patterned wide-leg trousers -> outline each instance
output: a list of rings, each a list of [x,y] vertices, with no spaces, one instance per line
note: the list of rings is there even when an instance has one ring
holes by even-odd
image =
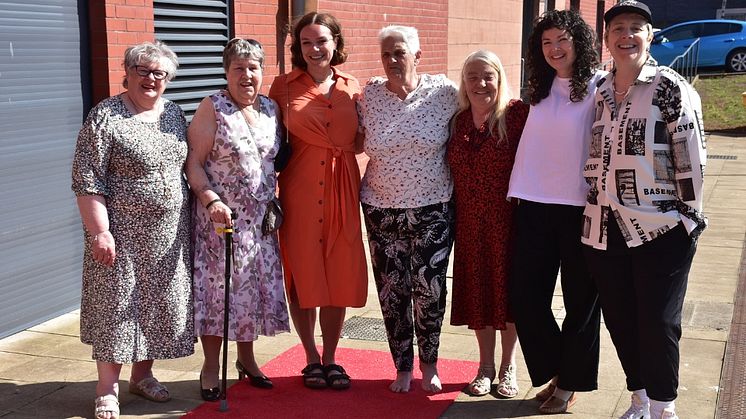
[[[431,364],[437,362],[440,334],[446,303],[446,275],[453,238],[453,208],[450,202],[415,208],[380,208],[363,204],[364,215],[367,229],[373,270],[391,352],[397,371],[412,371],[414,358],[413,349],[413,330],[417,337],[420,362]]]

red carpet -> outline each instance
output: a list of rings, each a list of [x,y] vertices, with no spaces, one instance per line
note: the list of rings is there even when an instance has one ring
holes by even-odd
[[[275,387],[270,390],[257,389],[244,382],[231,386],[228,391],[229,412],[219,412],[220,402],[204,403],[183,417],[189,419],[218,418],[381,418],[431,419],[439,417],[449,406],[474,375],[478,367],[477,362],[442,359],[438,361],[439,374],[443,384],[443,392],[434,395],[424,392],[421,387],[419,368],[415,360],[415,375],[410,392],[401,394],[391,392],[388,387],[395,374],[392,359],[388,352],[339,348],[337,352],[337,362],[343,365],[352,379],[352,386],[349,390],[339,391],[330,389],[314,390],[304,387],[299,372],[305,367],[305,356],[300,344],[273,359],[263,367],[262,371],[273,380]]]

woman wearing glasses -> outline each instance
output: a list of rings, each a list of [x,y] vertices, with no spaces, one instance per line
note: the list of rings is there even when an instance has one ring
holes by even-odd
[[[280,196],[286,219],[280,230],[281,249],[291,316],[306,353],[307,365],[302,372],[304,385],[311,388],[347,389],[350,385],[350,379],[343,367],[336,363],[335,354],[345,316],[346,307],[361,307],[365,305],[367,294],[367,270],[362,239],[358,197],[360,178],[355,153],[359,148],[356,138],[358,126],[355,101],[360,91],[358,80],[334,67],[344,63],[347,56],[339,22],[331,15],[312,12],[301,18],[294,28],[291,50],[294,70],[275,79],[269,95],[279,103],[293,152],[287,167],[279,176]],[[314,333],[317,315],[317,310],[323,338],[323,350],[321,354],[316,350]]]
[[[231,285],[229,339],[237,342],[238,358],[235,364],[240,377],[249,376],[249,384],[261,388],[272,388],[273,382],[261,373],[253,354],[253,342],[261,335],[270,336],[290,330],[284,294],[277,233],[261,230],[268,203],[275,198],[276,178],[273,162],[281,143],[276,102],[259,94],[262,84],[265,55],[261,45],[254,40],[232,39],[223,50],[223,63],[228,87],[203,99],[189,127],[188,134],[189,152],[185,171],[196,199],[194,205],[194,303],[196,335],[200,337],[205,358],[201,372],[201,397],[208,402],[218,400],[220,393],[218,385],[219,357],[223,334],[224,302],[224,241],[214,228],[219,225],[235,225],[234,267]],[[236,214],[236,221],[231,221],[231,213]]]
[[[105,99],[91,110],[78,136],[72,171],[72,184],[84,226],[84,254],[81,311],[81,341],[91,345],[98,372],[94,417],[104,419],[119,417],[118,382],[122,364],[132,363],[128,391],[153,401],[164,402],[170,399],[169,390],[152,376],[153,359],[170,359],[188,356],[194,352],[192,302],[189,201],[187,183],[183,180],[182,169],[187,155],[186,122],[182,109],[162,96],[168,82],[174,77],[178,64],[176,55],[163,43],[145,43],[128,48],[124,54],[126,92]]]

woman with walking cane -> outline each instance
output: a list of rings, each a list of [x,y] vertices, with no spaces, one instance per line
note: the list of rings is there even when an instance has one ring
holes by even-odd
[[[201,397],[209,402],[220,399],[218,379],[220,349],[224,333],[224,314],[230,319],[225,337],[238,343],[238,359],[235,365],[241,379],[248,375],[250,385],[261,388],[271,388],[273,384],[260,370],[253,353],[253,342],[260,335],[270,336],[289,330],[289,320],[285,302],[277,233],[264,222],[274,205],[276,184],[274,160],[280,145],[276,103],[260,93],[263,73],[264,51],[258,41],[235,38],[224,49],[223,62],[228,87],[203,99],[188,129],[189,152],[185,171],[196,198],[194,208],[195,247],[194,264],[194,292],[195,334],[200,337],[205,357],[200,376]],[[221,224],[236,228],[232,280],[228,309],[224,310],[226,285],[220,278],[224,273],[225,260],[220,256],[224,243],[214,227]]]

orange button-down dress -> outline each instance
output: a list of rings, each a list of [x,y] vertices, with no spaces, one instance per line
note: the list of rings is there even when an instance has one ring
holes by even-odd
[[[289,163],[279,176],[280,200],[283,206],[284,220],[280,230],[280,245],[287,293],[291,296],[295,293],[301,308],[332,306],[339,307],[361,307],[365,305],[367,294],[367,270],[362,239],[359,206],[360,175],[355,156],[354,147],[358,124],[355,102],[361,90],[356,78],[335,69],[336,81],[328,99],[317,88],[311,77],[304,70],[296,69],[289,73],[276,77],[268,94],[276,101],[282,111],[284,124],[288,127],[292,152]]]

